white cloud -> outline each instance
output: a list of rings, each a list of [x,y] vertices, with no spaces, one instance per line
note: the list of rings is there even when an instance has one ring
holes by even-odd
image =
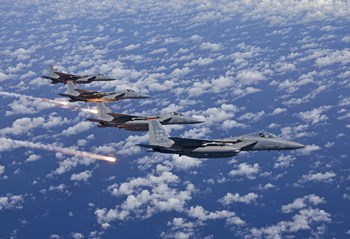
[[[2,175],[5,171],[5,166],[1,165],[0,166],[0,175]]]
[[[273,188],[275,188],[275,185],[271,184],[272,183],[268,183],[264,185],[259,184],[259,185],[258,189],[263,191],[266,190]]]
[[[0,196],[0,211],[8,210],[21,209],[23,208],[24,199],[22,195],[18,195],[8,194],[5,196]]]
[[[65,118],[61,118],[60,116],[56,117],[56,116],[51,115],[47,118],[40,117],[32,118],[25,117],[23,118],[17,119],[12,123],[12,127],[7,127],[0,130],[0,134],[6,135],[7,134],[20,135],[25,134],[29,132],[33,129],[42,127],[47,129],[65,124],[69,121]]]
[[[194,66],[196,65],[201,66],[205,66],[210,64],[214,62],[214,60],[210,58],[206,57],[208,58],[199,57],[201,58],[195,59],[197,60],[192,60],[192,62],[184,65],[187,66]]]
[[[31,154],[26,160],[26,162],[33,162],[38,160],[42,157],[39,155],[35,154]]]
[[[234,120],[226,120],[222,123],[222,127],[224,130],[228,130],[234,128],[244,128],[248,127],[244,124],[238,122]]]
[[[275,108],[272,113],[272,115],[275,115],[280,114],[286,111],[286,109],[284,108]]]
[[[30,58],[30,55],[36,50],[33,48],[26,49],[22,48],[17,48],[16,50],[12,51],[11,51],[8,49],[2,52],[2,54],[15,58],[19,61],[23,61]]]
[[[257,83],[266,79],[264,75],[260,72],[256,71],[243,71],[238,73],[236,78],[244,85],[248,85],[257,84]]]
[[[71,234],[72,238],[75,239],[83,239],[84,237],[85,236],[81,233],[79,233],[75,232]]]
[[[205,122],[206,120],[206,125],[209,125],[218,124],[227,120],[231,120],[240,109],[236,106],[232,104],[223,104],[219,107],[221,108],[214,108],[214,107],[206,109],[206,110],[202,112],[198,112],[198,114],[205,116],[206,116]],[[229,124],[229,121],[228,123],[225,124]]]
[[[182,77],[186,75],[190,72],[190,68],[186,67],[182,68],[177,68],[173,70],[170,74],[170,77],[178,78]]]
[[[50,174],[56,175],[60,175],[67,172],[72,169],[76,167],[79,163],[79,159],[76,157],[71,157],[59,162],[59,164],[58,168],[57,168]]]
[[[135,154],[141,152],[142,149],[138,146],[136,144],[144,143],[148,140],[148,136],[149,135],[145,134],[140,136],[138,135],[132,135],[128,136],[125,140],[119,143],[118,142],[116,146],[118,150],[118,154],[125,155],[130,155]]]
[[[119,185],[115,184],[108,187],[108,189],[114,196],[119,197],[124,196],[126,198],[123,203],[117,205],[112,209],[96,209],[95,213],[99,224],[105,228],[109,227],[109,223],[115,220],[119,220],[123,221],[134,217],[147,218],[156,213],[167,211],[176,211],[180,212],[184,210],[184,207],[187,201],[191,199],[191,194],[195,189],[193,184],[189,183],[184,184],[186,190],[180,191],[178,188],[180,181],[179,177],[168,171],[162,171],[159,176],[149,175],[143,178],[141,177],[130,179],[129,182],[125,182]]]
[[[53,107],[53,105],[47,102],[44,102],[40,100],[28,100],[28,98],[26,97],[22,97],[24,98],[21,98],[12,102],[9,106],[10,106],[12,111],[8,111],[6,112],[6,116],[7,116],[15,114],[34,114],[39,112],[42,110]]]
[[[178,168],[186,170],[196,167],[200,166],[202,162],[202,160],[200,159],[188,157],[186,156],[172,155],[173,165]]]
[[[215,43],[206,42],[201,44],[201,49],[206,50],[215,51],[213,52],[221,50],[222,47],[221,44]]]
[[[312,173],[304,175],[298,181],[298,183],[313,182],[323,182],[325,183],[332,182],[334,178],[336,175],[334,172],[330,171],[331,172],[319,173]]]
[[[306,130],[310,127],[307,125],[300,124],[296,126],[288,126],[281,129],[281,137],[288,139],[293,138],[297,138],[304,137],[308,135],[310,136],[311,135],[310,131],[308,131]]]
[[[321,150],[321,147],[318,146],[313,144],[314,145],[306,145],[305,148],[303,148],[299,150],[298,150],[301,154],[306,155],[308,155],[315,151]]]
[[[263,111],[258,112],[254,113],[248,112],[240,116],[238,119],[242,121],[255,122],[259,121],[260,120],[265,116],[265,112]]]
[[[73,181],[82,181],[87,182],[87,181],[92,175],[92,171],[88,170],[82,172],[75,174],[75,173],[71,175],[70,179]]]
[[[315,60],[315,64],[319,67],[323,67],[338,63],[342,64],[340,65],[345,65],[350,63],[350,50],[348,49],[344,49],[342,50],[338,50],[336,51],[330,50],[326,56],[319,58]]]
[[[69,194],[69,190],[68,192],[67,187],[65,184],[60,184],[56,186],[52,186],[52,184],[49,188],[49,191],[54,191],[63,192],[67,194]]]
[[[300,210],[297,214],[292,217],[292,220],[286,221],[281,221],[274,225],[260,228],[255,228],[251,229],[251,238],[281,238],[288,237],[289,234],[293,235],[297,232],[301,231],[310,230],[316,225],[322,225],[325,223],[331,223],[331,215],[325,211],[321,209],[315,208],[317,209],[310,208],[308,209],[304,209]]]
[[[126,51],[130,51],[138,48],[142,45],[140,44],[132,44],[130,45],[129,45],[124,48],[125,50]]]
[[[193,237],[195,233],[195,227],[196,225],[192,222],[187,222],[186,219],[178,217],[176,217],[167,223],[167,225],[171,227],[171,232],[169,233],[162,232],[161,235],[162,238],[166,238],[183,239],[188,239],[193,238]]]
[[[281,155],[277,158],[275,163],[273,167],[276,168],[286,168],[292,165],[292,164],[296,159],[297,158],[291,155],[285,155],[283,154]]]
[[[2,72],[0,72],[0,81],[2,81],[7,80],[11,78],[11,76],[6,74]]]
[[[315,206],[321,203],[325,203],[326,202],[325,199],[314,194],[309,194],[311,195],[307,195],[302,198],[298,198],[293,201],[292,203],[285,205],[282,206],[281,209],[283,213],[288,213],[292,212],[296,210],[300,210],[300,209],[308,207],[310,205]]]
[[[325,121],[328,119],[328,116],[324,114],[321,114],[327,111],[332,107],[330,106],[322,106],[320,107],[319,107],[309,111],[301,112],[298,115],[301,119],[307,122],[310,122],[312,125],[324,122]]]
[[[201,206],[196,205],[198,206],[191,206],[189,210],[188,211],[188,215],[201,221],[214,220],[221,219],[225,219],[227,225],[235,225],[240,226],[245,224],[245,222],[234,213],[226,210],[211,212],[210,212],[206,210]]]
[[[238,165],[237,169],[230,171],[229,175],[233,177],[235,177],[240,176],[245,177],[249,179],[255,179],[256,175],[260,170],[259,164],[255,163],[252,165],[250,165],[246,163],[242,163]]]
[[[157,49],[150,52],[149,54],[159,54],[168,52],[167,48],[159,48],[161,49]]]
[[[330,148],[334,146],[335,142],[328,142],[325,144],[325,148]]]
[[[257,194],[252,192],[245,195],[242,195],[242,197],[239,193],[231,194],[233,193],[228,193],[222,198],[218,201],[224,205],[228,205],[233,203],[238,202],[246,204],[250,204],[256,201],[256,199],[260,196]]]
[[[94,123],[87,121],[82,121],[77,124],[62,131],[62,135],[66,136],[70,136],[78,134],[84,132],[88,130],[94,126]]]

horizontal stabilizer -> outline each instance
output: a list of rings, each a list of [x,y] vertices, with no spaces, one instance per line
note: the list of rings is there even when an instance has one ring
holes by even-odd
[[[115,118],[124,118],[139,117],[137,116],[125,114],[115,113],[107,113],[110,115],[114,117]]]
[[[72,95],[63,93],[59,93],[59,95],[66,97],[72,97]]]
[[[76,89],[74,90],[80,93],[80,94],[89,93],[98,93],[98,92],[90,90]]]
[[[56,80],[58,79],[53,77],[47,76],[41,76],[42,78],[52,80]]]
[[[88,121],[102,123],[107,121],[103,120],[102,120],[94,118],[87,118]]]
[[[173,141],[174,141],[177,146],[188,147],[200,147],[204,144],[202,143],[206,143],[208,141],[197,139],[184,138],[178,137],[170,137],[169,139]]]
[[[120,99],[126,94],[124,93],[115,93],[110,95],[113,95],[115,99]]]
[[[164,146],[157,145],[143,144],[136,144],[136,145],[141,147],[148,148],[158,149],[165,148]]]
[[[241,141],[243,142],[236,143],[235,146],[236,147],[242,150],[242,149],[251,147],[255,145],[258,141],[245,141],[247,142]]]

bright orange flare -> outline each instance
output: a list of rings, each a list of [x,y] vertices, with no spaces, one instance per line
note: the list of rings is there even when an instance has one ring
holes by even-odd
[[[97,110],[96,109],[86,108],[81,108],[78,106],[70,106],[70,103],[66,101],[61,101],[44,98],[35,97],[26,95],[16,94],[18,93],[6,92],[0,91],[0,95],[19,98],[24,98],[30,100],[37,100],[45,102],[58,106],[62,108],[68,109],[74,111],[81,111],[88,112],[93,114],[97,114]]]
[[[84,158],[89,158],[98,160],[102,160],[110,162],[116,162],[116,158],[109,156],[102,155],[83,151],[76,150],[72,148],[66,148],[48,144],[36,143],[28,141],[14,140],[8,138],[2,137],[1,136],[0,140],[5,143],[7,143],[12,146],[15,147],[24,147],[34,149],[38,149],[56,152],[68,155],[71,155]]]

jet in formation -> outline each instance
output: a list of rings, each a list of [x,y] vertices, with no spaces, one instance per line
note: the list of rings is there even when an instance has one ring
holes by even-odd
[[[115,79],[101,74],[93,75],[86,75],[84,76],[72,74],[61,72],[57,70],[52,66],[50,66],[49,69],[49,75],[47,76],[43,76],[41,77],[47,79],[51,80],[51,83],[54,84],[62,83],[66,84],[68,81],[72,81],[76,84],[80,84],[89,83],[96,81],[112,81],[117,79]]]
[[[181,113],[175,112],[170,113],[159,116],[140,116],[123,114],[113,113],[111,111],[104,103],[97,103],[97,117],[87,119],[90,121],[99,123],[98,127],[114,127],[131,131],[148,131],[149,129],[148,123],[150,119],[157,119],[157,121],[164,125],[179,124],[194,124],[203,123],[204,121],[191,117],[185,116]]]
[[[156,152],[183,155],[196,158],[223,158],[237,156],[241,151],[274,150],[288,150],[304,148],[305,146],[299,143],[282,139],[271,134],[262,132],[258,134],[251,134],[235,137],[223,139],[195,139],[176,137],[171,137],[162,125],[158,120],[149,120],[149,138],[150,144],[138,144],[138,146],[149,148]]]
[[[76,85],[71,81],[67,81],[67,89],[66,93],[61,93],[60,95],[65,97],[69,97],[70,98],[70,102],[82,101],[87,102],[112,102],[125,99],[138,99],[149,98],[149,96],[144,94],[137,93],[131,89],[127,89],[122,91],[116,92],[101,92],[89,90],[78,89]]]

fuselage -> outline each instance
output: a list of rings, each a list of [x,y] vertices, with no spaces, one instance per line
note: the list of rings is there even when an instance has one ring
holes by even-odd
[[[224,142],[235,141],[239,140],[245,142],[251,142],[251,144],[245,147],[241,148],[241,151],[249,151],[270,150],[289,150],[302,148],[305,146],[301,144],[296,142],[287,140],[273,136],[256,136],[248,135],[246,136],[242,136],[233,138],[223,139]]]
[[[290,141],[275,137],[268,138],[257,136],[243,136],[239,137],[231,138],[219,140],[212,140],[216,142],[204,144],[199,147],[179,147],[179,145],[173,144],[169,147],[157,148],[152,149],[157,152],[166,153],[177,154],[197,158],[223,158],[232,157],[238,155],[242,151],[258,151],[263,150],[267,151],[274,150],[287,150],[303,148],[305,146],[296,142]]]
[[[147,117],[141,117],[126,121],[118,121],[118,119],[110,121],[100,121],[100,124],[104,127],[114,127],[124,129],[130,131],[148,131],[149,129],[148,122],[150,117],[151,118],[157,118],[158,121],[163,125],[185,124],[194,124],[203,123],[203,121],[190,117],[180,116],[169,118],[164,117],[160,116],[149,116]]]
[[[153,149],[154,151],[164,153],[173,154],[177,154],[181,156],[184,155],[189,157],[198,158],[224,158],[236,156],[240,151],[239,149],[233,146],[224,145],[220,146],[218,145],[209,145],[211,146],[196,147],[179,149],[170,147],[168,148],[157,148]]]
[[[50,79],[52,84],[64,83],[65,84],[69,81],[71,81],[75,83],[76,84],[83,84],[90,83],[96,81],[112,81],[116,80],[116,79],[102,75],[91,75],[83,76],[71,74],[60,72],[55,72],[51,73],[51,76],[41,76],[46,79]]]

